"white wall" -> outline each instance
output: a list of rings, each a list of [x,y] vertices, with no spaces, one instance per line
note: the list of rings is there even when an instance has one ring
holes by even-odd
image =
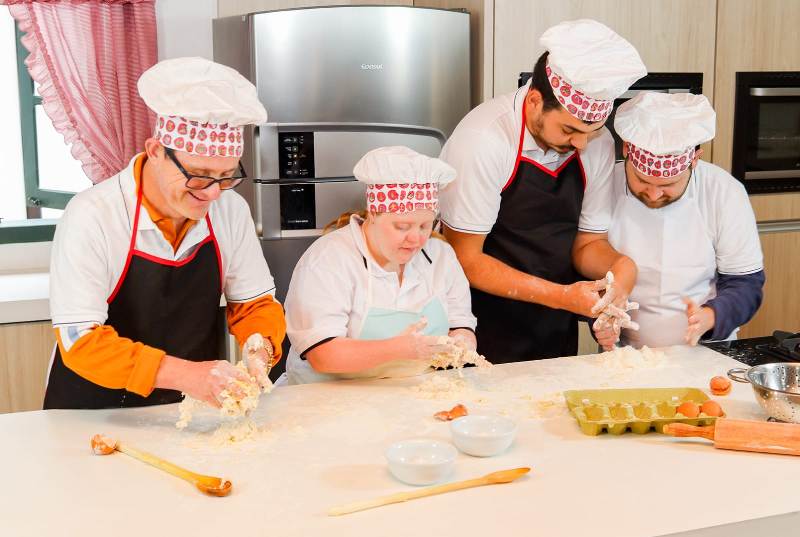
[[[26,218],[23,175],[22,152],[20,128],[18,80],[16,66],[16,56],[14,22],[7,9],[0,9],[0,103],[0,125],[4,125],[0,132],[0,163],[2,163],[2,175],[0,175],[0,218],[7,221]]]
[[[217,17],[217,0],[156,0],[156,11],[158,35],[158,56],[160,60],[186,56],[198,56],[213,60],[212,19]]]

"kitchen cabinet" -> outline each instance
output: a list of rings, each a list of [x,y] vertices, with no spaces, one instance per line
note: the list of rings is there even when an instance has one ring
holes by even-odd
[[[764,258],[766,281],[762,307],[752,320],[741,329],[739,337],[751,337],[769,335],[776,329],[796,332],[800,330],[800,272],[800,255],[800,193],[789,193],[769,195],[754,195],[750,197],[756,217],[761,229],[760,236]]]
[[[800,226],[796,226],[793,231],[765,232],[760,233],[766,277],[763,306],[751,321],[740,330],[739,337],[751,337],[769,335],[777,329],[800,333],[800,271],[798,267],[798,252],[800,252]]]
[[[713,100],[714,76],[714,46],[717,0],[652,0],[645,2],[634,0],[568,0],[557,2],[542,0],[496,0],[494,15],[494,95],[514,91],[519,71],[531,71],[535,61],[543,51],[538,42],[540,36],[548,28],[562,21],[583,18],[592,18],[605,24],[626,38],[636,47],[649,70],[655,72],[702,72],[704,93]]]
[[[0,413],[35,410],[41,410],[43,400],[47,370],[55,341],[53,330],[50,321],[6,324],[0,325]]]

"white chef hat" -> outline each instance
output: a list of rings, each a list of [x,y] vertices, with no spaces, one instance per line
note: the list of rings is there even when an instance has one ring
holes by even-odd
[[[267,119],[267,112],[259,100],[255,86],[234,69],[199,57],[185,57],[161,61],[143,73],[138,82],[138,90],[146,105],[158,115],[154,137],[165,147],[200,155],[217,156],[241,156],[243,147],[242,125],[265,123]]]
[[[614,100],[624,93],[637,80],[647,74],[647,70],[635,48],[626,40],[605,25],[590,19],[581,19],[561,23],[546,30],[539,42],[548,52],[546,72],[555,96],[570,113],[579,119],[592,122],[602,121],[610,114]]]
[[[456,177],[456,170],[441,160],[423,155],[403,146],[391,146],[374,149],[362,157],[353,169],[355,178],[367,184],[366,194],[368,211],[382,213],[384,212],[401,213],[422,209],[438,211],[438,194],[439,186],[449,183]]]
[[[639,171],[649,176],[660,177],[669,177],[679,174],[690,166],[695,154],[695,147],[714,138],[716,121],[716,115],[706,96],[687,93],[672,94],[651,92],[642,92],[624,103],[618,108],[614,122],[615,130],[622,140],[628,144],[628,158]]]

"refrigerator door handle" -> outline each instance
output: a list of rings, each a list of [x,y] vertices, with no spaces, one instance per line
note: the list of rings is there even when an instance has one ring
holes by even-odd
[[[303,122],[283,123],[271,124],[278,128],[279,132],[288,130],[309,131],[322,131],[326,130],[339,131],[355,130],[362,131],[395,132],[401,132],[426,135],[432,135],[438,139],[443,146],[447,138],[443,131],[432,127],[413,125],[359,122]]]

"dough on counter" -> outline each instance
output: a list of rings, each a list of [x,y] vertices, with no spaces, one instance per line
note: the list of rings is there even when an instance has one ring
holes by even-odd
[[[226,422],[221,424],[214,432],[211,437],[211,444],[218,446],[222,446],[229,445],[249,440],[255,437],[260,431],[251,418],[246,417],[232,422]]]
[[[630,370],[656,368],[661,367],[666,364],[666,360],[664,352],[651,349],[645,346],[638,350],[630,346],[618,348],[599,354],[596,360],[597,364],[612,370]]]
[[[247,374],[251,381],[249,383],[234,379],[228,386],[236,386],[241,395],[237,396],[232,390],[227,388],[220,393],[221,398],[220,415],[224,418],[240,418],[248,416],[259,404],[260,396],[262,392],[253,378],[249,376],[244,362],[240,361],[235,367]],[[192,398],[184,393],[184,399],[178,406],[179,418],[175,426],[179,429],[185,429],[191,421],[195,410],[200,406],[209,406],[205,403]],[[271,383],[263,388],[263,393],[269,393],[272,388]]]
[[[444,368],[451,367],[455,369],[461,369],[467,364],[472,364],[478,367],[490,367],[493,365],[484,357],[473,350],[465,349],[453,343],[453,339],[448,336],[440,336],[437,341],[438,345],[448,345],[449,351],[445,353],[439,353],[432,359],[431,366],[438,368]]]

